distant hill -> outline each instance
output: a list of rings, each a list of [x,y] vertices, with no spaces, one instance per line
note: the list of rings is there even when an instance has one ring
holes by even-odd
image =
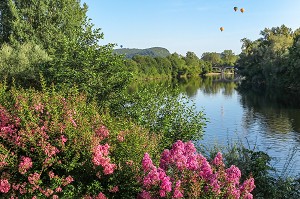
[[[126,58],[131,58],[136,55],[142,55],[146,56],[147,55],[153,57],[166,57],[170,55],[170,53],[167,49],[160,47],[152,47],[154,48],[140,49],[132,49],[128,48],[116,49],[113,51],[117,54],[124,54]]]

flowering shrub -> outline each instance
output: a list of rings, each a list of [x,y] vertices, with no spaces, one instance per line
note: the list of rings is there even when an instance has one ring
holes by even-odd
[[[0,83],[0,188],[0,198],[110,198],[135,197],[141,188],[136,180],[139,173],[139,163],[146,151],[154,152],[158,137],[151,137],[148,132],[126,121],[116,121],[106,114],[99,114],[98,108],[95,103],[87,101],[84,95],[78,93],[75,89],[65,93],[59,93],[54,90],[46,89],[40,92],[33,90],[20,90],[13,88],[8,92]]]
[[[226,169],[222,159],[222,154],[218,153],[214,159],[210,164],[205,157],[198,153],[192,142],[186,142],[178,141],[172,145],[172,150],[164,150],[161,156],[159,167],[156,167],[153,163],[148,153],[146,153],[142,161],[142,166],[144,175],[141,181],[144,190],[139,194],[139,198],[147,199],[160,197],[165,198],[245,198],[249,199],[253,197],[251,193],[255,187],[253,178],[249,178],[241,184],[240,183],[241,174],[240,169],[233,165]]]

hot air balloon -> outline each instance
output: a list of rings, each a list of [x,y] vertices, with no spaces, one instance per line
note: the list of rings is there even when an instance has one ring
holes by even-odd
[[[220,31],[223,31],[224,29],[224,27],[220,27]]]
[[[234,8],[235,13],[238,9],[238,7],[234,7]]]
[[[242,8],[239,10],[243,13],[245,11],[244,8]]]

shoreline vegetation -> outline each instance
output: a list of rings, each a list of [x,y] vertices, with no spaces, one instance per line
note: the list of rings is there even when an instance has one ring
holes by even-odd
[[[187,52],[185,56],[174,53],[163,57],[138,54],[129,59],[114,52],[115,44],[99,45],[104,36],[100,29],[95,29],[87,16],[88,6],[75,0],[37,2],[32,0],[0,1],[0,47],[0,198],[22,198],[80,198],[93,199],[116,198],[271,198],[299,198],[299,178],[271,176],[270,157],[266,153],[249,149],[239,145],[232,147],[227,155],[214,151],[205,157],[194,148],[193,141],[202,139],[203,130],[207,121],[202,111],[196,112],[185,96],[180,96],[176,90],[170,88],[162,90],[154,87],[145,87],[134,93],[129,94],[124,91],[133,79],[160,76],[174,79],[181,76],[204,75],[228,66],[237,66],[248,81],[260,85],[277,80],[270,76],[276,74],[282,84],[294,88],[300,85],[296,78],[299,72],[299,31],[292,32],[285,27],[266,29],[262,42],[244,40],[243,51],[239,56],[227,49],[220,53],[206,52],[199,59],[194,52]],[[264,58],[256,62],[260,46],[267,47],[268,51],[264,51],[268,59],[266,63]],[[284,75],[288,75],[289,81],[284,81]],[[256,68],[256,64],[265,68]],[[281,66],[275,69],[270,66]],[[288,38],[288,42],[281,41]]]

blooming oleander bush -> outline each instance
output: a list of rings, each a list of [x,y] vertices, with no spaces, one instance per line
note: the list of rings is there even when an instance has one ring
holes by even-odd
[[[150,198],[248,198],[246,199],[253,198],[251,193],[255,187],[253,178],[251,177],[240,184],[241,172],[237,167],[233,165],[228,168],[225,167],[221,153],[218,154],[210,164],[206,158],[197,152],[192,142],[186,142],[178,141],[172,145],[172,150],[166,150],[162,153],[159,167],[155,167],[148,153],[145,154],[142,162],[142,166],[144,174],[141,180],[143,187],[143,191],[139,194],[139,198],[149,199]]]

